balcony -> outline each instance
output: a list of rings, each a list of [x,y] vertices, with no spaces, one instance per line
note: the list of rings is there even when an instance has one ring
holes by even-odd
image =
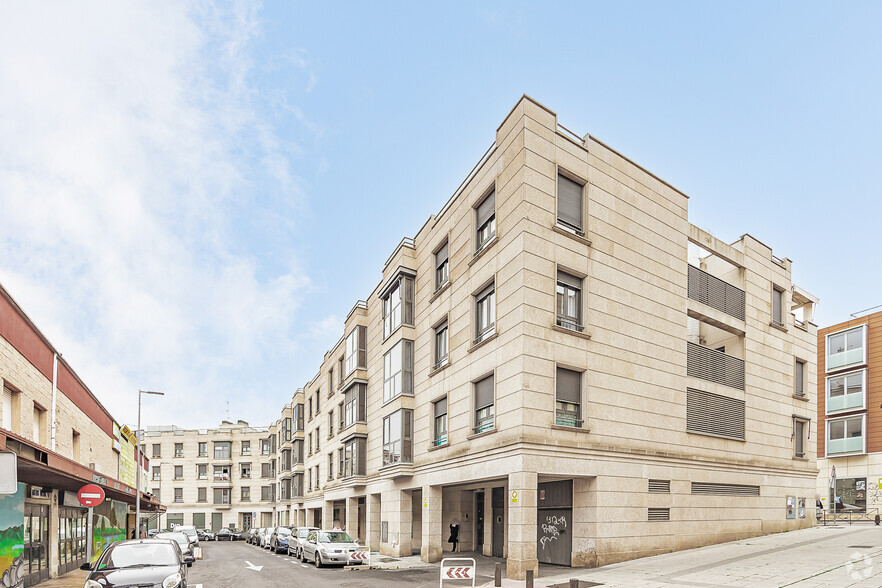
[[[688,265],[688,297],[722,312],[741,321],[745,321],[745,292],[738,288],[692,265]]]
[[[745,389],[744,379],[745,367],[744,361],[729,354],[687,341],[687,375],[741,390]]]

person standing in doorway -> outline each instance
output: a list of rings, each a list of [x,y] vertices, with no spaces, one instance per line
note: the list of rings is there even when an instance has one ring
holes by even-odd
[[[450,535],[447,541],[453,545],[452,551],[455,552],[457,551],[457,545],[459,541],[458,539],[459,525],[457,521],[455,521],[449,525],[450,531]]]

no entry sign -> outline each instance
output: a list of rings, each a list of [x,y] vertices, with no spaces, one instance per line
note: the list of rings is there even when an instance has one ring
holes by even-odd
[[[93,484],[89,484],[84,486],[79,490],[77,495],[78,499],[82,505],[90,508],[100,505],[105,499],[105,491],[100,487]]]

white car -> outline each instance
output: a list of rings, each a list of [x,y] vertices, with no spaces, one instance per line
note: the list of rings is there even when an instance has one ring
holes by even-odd
[[[288,554],[295,557],[300,557],[302,552],[301,549],[310,531],[318,531],[318,527],[297,527],[292,529],[292,533],[289,539]]]
[[[347,565],[352,564],[357,565],[366,561],[366,549],[353,540],[345,531],[332,531],[313,530],[308,533],[306,540],[300,550],[300,558],[302,562],[312,560],[317,568],[331,564]]]

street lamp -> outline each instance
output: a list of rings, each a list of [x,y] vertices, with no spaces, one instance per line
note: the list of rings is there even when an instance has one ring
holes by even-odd
[[[146,394],[164,396],[164,392],[159,392],[143,390],[138,390],[138,417],[136,439],[136,454],[137,458],[136,471],[136,532],[137,538],[140,538],[140,529],[141,525],[140,520],[141,481],[141,439],[141,395]]]

